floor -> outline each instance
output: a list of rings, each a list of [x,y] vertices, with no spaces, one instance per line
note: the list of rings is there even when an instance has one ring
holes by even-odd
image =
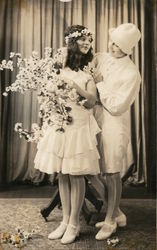
[[[31,230],[39,226],[39,233],[31,238],[21,250],[95,250],[145,250],[156,250],[155,211],[155,200],[149,199],[121,199],[121,208],[127,216],[127,226],[123,228],[118,228],[115,234],[110,238],[118,237],[120,243],[115,247],[108,246],[106,240],[100,241],[95,240],[95,236],[98,231],[94,224],[104,218],[104,210],[102,209],[99,214],[89,203],[89,208],[92,212],[92,217],[89,224],[86,223],[82,214],[80,217],[81,231],[79,236],[74,243],[67,245],[62,245],[60,240],[49,241],[47,235],[58,226],[61,220],[62,214],[62,210],[57,207],[52,211],[48,218],[48,222],[45,222],[41,216],[40,209],[47,204],[49,199],[41,198],[13,198],[15,199],[0,198],[0,232],[10,232],[14,234],[16,226],[21,226],[25,230]],[[9,244],[2,243],[0,246],[0,250],[13,250],[18,249]]]
[[[92,205],[87,201],[88,208],[92,212],[92,216],[88,226],[82,213],[81,216],[81,234],[74,244],[66,246],[62,245],[59,240],[54,242],[48,240],[47,237],[48,233],[55,229],[55,227],[60,223],[62,212],[57,206],[51,213],[48,218],[49,221],[46,223],[41,216],[40,209],[47,205],[56,187],[51,185],[45,185],[37,186],[25,184],[13,184],[15,185],[10,185],[0,190],[0,231],[14,229],[17,223],[24,225],[27,223],[35,223],[41,226],[42,236],[37,239],[30,241],[28,245],[24,247],[24,250],[52,250],[50,249],[59,250],[71,250],[75,249],[80,250],[110,250],[114,249],[125,250],[156,250],[156,233],[155,229],[156,215],[156,208],[155,195],[147,191],[147,190],[144,186],[136,187],[124,186],[121,203],[122,210],[126,213],[128,222],[127,227],[123,228],[119,228],[113,237],[117,236],[120,242],[116,247],[107,246],[107,241],[96,241],[95,236],[98,230],[94,226],[97,221],[101,221],[105,217],[103,207],[99,214]],[[0,250],[5,250],[16,249],[5,244],[0,245]]]

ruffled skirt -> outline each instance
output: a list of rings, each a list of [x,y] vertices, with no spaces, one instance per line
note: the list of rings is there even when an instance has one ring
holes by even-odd
[[[55,172],[59,173],[75,175],[96,175],[100,173],[99,164],[99,159],[100,157],[97,149],[97,145],[96,134],[100,132],[100,130],[93,115],[90,111],[79,106],[75,105],[72,108],[71,114],[73,118],[73,123],[67,126],[65,133],[57,132],[52,126],[47,130],[44,136],[38,144],[38,150],[35,159],[35,168],[45,173],[51,174]]]

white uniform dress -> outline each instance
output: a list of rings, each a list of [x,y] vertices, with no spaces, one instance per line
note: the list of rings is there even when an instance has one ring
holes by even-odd
[[[98,53],[96,56],[96,66],[97,68],[96,73],[99,74],[99,71],[102,75],[104,80],[98,83],[97,87],[102,105],[103,106],[96,106],[95,111],[95,117],[102,131],[99,143],[99,148],[101,155],[101,171],[105,173],[113,173],[122,171],[123,161],[127,154],[128,148],[131,144],[130,135],[130,107],[133,103],[139,91],[141,79],[139,72],[135,65],[128,56],[119,59],[113,58],[110,54],[106,53]]]
[[[45,173],[51,174],[55,172],[59,173],[75,175],[96,175],[100,173],[99,162],[99,154],[97,150],[97,145],[96,134],[100,132],[100,130],[94,117],[92,110],[87,109],[71,101],[68,103],[72,110],[70,114],[73,118],[73,123],[67,126],[64,133],[56,132],[55,128],[51,127],[47,130],[44,136],[41,140],[38,145],[38,150],[35,159],[35,168]],[[85,85],[88,80],[90,76],[86,73],[80,70],[76,72],[68,68],[63,69],[67,79],[68,75],[71,80],[75,80],[81,88],[85,89]]]

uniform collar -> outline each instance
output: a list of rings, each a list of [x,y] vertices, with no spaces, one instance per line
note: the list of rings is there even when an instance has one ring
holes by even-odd
[[[118,64],[124,63],[129,61],[130,59],[128,55],[125,56],[121,58],[116,58],[112,56],[109,54],[110,57],[112,61]]]

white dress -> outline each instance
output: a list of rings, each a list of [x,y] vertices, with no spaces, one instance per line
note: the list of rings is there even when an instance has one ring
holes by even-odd
[[[123,163],[129,151],[129,164],[133,163],[131,148],[130,127],[130,108],[136,98],[139,91],[141,78],[138,70],[134,64],[128,56],[119,59],[113,58],[110,54],[106,53],[101,53],[96,56],[97,70],[97,74],[101,73],[103,77],[103,81],[98,83],[97,86],[102,106],[95,106],[95,117],[97,121],[99,126],[103,130],[99,139],[99,147],[101,158],[101,164],[100,164],[102,172],[109,173],[122,172]]]
[[[97,149],[97,145],[96,134],[100,132],[100,130],[94,117],[92,110],[87,109],[71,101],[68,103],[72,110],[70,114],[73,118],[73,123],[67,126],[64,133],[56,132],[55,128],[51,127],[47,130],[44,136],[41,140],[38,145],[38,150],[35,159],[35,168],[45,173],[51,174],[55,172],[60,173],[74,175],[96,175],[100,172],[99,165],[99,154]],[[66,67],[63,71],[68,74],[70,78],[76,81],[81,88],[85,89],[85,83],[89,80],[89,75],[81,70],[77,72],[73,71]]]

